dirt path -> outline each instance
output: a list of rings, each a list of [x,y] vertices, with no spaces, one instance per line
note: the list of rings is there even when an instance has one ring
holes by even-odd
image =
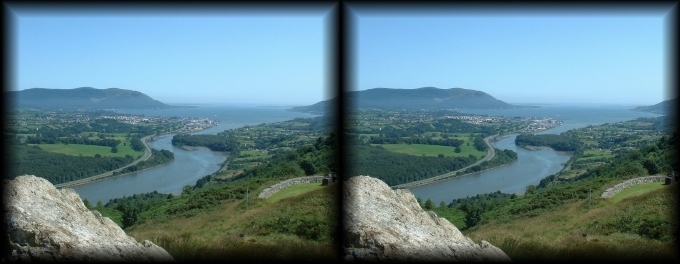
[[[495,137],[499,135],[497,134],[492,136],[486,137],[484,140],[488,148],[487,155],[483,158],[472,164],[466,167],[440,175],[421,180],[407,183],[398,185],[392,186],[393,189],[402,188],[408,188],[434,183],[434,182],[454,177],[456,177],[456,173],[464,171],[467,169],[480,164],[485,161],[491,160],[495,155],[495,150],[489,141]]]

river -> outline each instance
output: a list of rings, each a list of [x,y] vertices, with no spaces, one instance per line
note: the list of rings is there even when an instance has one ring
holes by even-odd
[[[167,149],[174,153],[175,159],[168,164],[133,173],[72,187],[83,199],[88,199],[93,205],[100,201],[105,204],[111,199],[138,194],[152,192],[180,194],[185,185],[194,185],[197,180],[218,170],[220,166],[228,156],[219,152],[214,152],[205,148],[189,151],[171,145],[172,134],[168,134],[148,143],[150,147],[156,149]],[[193,134],[214,134],[230,129],[251,125],[279,122],[301,117],[313,117],[317,115],[288,111],[288,107],[256,107],[211,105],[196,108],[178,109],[124,110],[117,110],[122,113],[152,116],[177,117],[202,117],[220,121],[220,125]]]
[[[523,194],[528,185],[538,185],[541,179],[560,171],[569,159],[571,155],[549,149],[542,149],[533,151],[518,147],[514,143],[517,134],[513,134],[491,143],[496,149],[509,149],[518,153],[518,160],[508,165],[486,171],[440,181],[427,185],[414,187],[409,189],[414,195],[423,201],[430,199],[438,205],[442,201],[448,204],[454,199],[463,198],[484,193],[497,192]],[[468,110],[461,110],[462,112],[476,114],[486,114],[490,116],[529,117],[546,117],[563,120],[562,126],[541,132],[558,134],[573,129],[594,125],[619,122],[634,119],[638,117],[654,117],[659,115],[644,112],[630,111],[631,106],[578,106],[556,105],[545,105],[539,108]]]
[[[218,170],[222,162],[226,160],[227,156],[218,152],[213,152],[206,148],[201,148],[191,151],[187,151],[171,145],[171,141],[174,134],[165,135],[154,141],[149,142],[150,147],[156,149],[164,149],[172,151],[176,158],[168,164],[140,171],[87,184],[72,187],[83,199],[87,198],[91,203],[95,204],[99,201],[105,203],[114,198],[118,198],[135,194],[151,192],[155,190],[161,193],[167,193],[180,194],[184,185],[194,185],[197,180]]]

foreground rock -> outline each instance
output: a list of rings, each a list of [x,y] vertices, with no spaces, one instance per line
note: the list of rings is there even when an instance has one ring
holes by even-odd
[[[485,241],[478,244],[462,234],[454,225],[430,211],[426,212],[421,208],[416,199],[408,190],[403,189],[393,190],[386,184],[378,179],[366,176],[351,177],[345,184],[343,192],[343,198],[345,202],[344,213],[345,234],[346,234],[344,249],[346,254],[345,259],[351,261],[375,260],[386,261],[511,261],[509,257],[501,250]]]
[[[88,210],[84,205],[78,194],[72,189],[57,189],[45,179],[33,176],[24,175],[10,181],[4,181],[3,188],[6,231],[9,241],[8,256],[3,260],[17,261],[126,261],[175,261],[163,248],[155,245],[149,241],[137,242],[133,237],[127,236],[121,228],[108,218],[102,216],[98,212]]]

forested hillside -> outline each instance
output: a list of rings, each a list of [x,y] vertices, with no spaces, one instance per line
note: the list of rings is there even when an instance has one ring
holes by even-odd
[[[18,176],[27,174],[45,178],[53,184],[57,184],[85,178],[112,170],[120,168],[134,161],[133,156],[117,157],[83,157],[54,153],[45,151],[36,146],[31,147],[24,144],[10,144],[9,149],[11,153],[5,177],[11,179]]]

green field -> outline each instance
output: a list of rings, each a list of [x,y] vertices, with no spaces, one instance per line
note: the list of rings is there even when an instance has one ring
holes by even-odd
[[[296,196],[314,190],[325,188],[327,186],[323,186],[319,183],[307,183],[303,184],[298,184],[282,190],[274,194],[267,199],[268,202],[274,203],[284,198]]]
[[[612,197],[610,199],[611,202],[618,202],[624,199],[631,197],[639,196],[646,193],[656,190],[661,189],[665,186],[662,182],[655,182],[651,183],[646,183],[635,185],[631,187],[627,188],[616,194]]]
[[[117,153],[112,153],[110,147],[104,146],[89,145],[75,144],[64,144],[60,143],[56,144],[37,144],[40,148],[46,151],[76,156],[87,156],[94,157],[96,153],[106,157],[123,157],[126,155],[130,155],[134,158],[144,154],[144,151],[137,152],[131,149],[129,142],[125,142],[127,146],[123,146],[123,143],[119,144]],[[35,144],[28,144],[31,145],[37,145]]]
[[[443,146],[436,145],[414,144],[382,144],[381,146],[386,150],[393,152],[419,156],[425,155],[426,156],[437,156],[442,153],[445,156],[461,157],[465,157],[471,154],[477,157],[484,156],[486,155],[486,152],[481,152],[477,150],[472,146],[466,146],[464,143],[461,147],[461,153],[455,153],[455,147]]]

